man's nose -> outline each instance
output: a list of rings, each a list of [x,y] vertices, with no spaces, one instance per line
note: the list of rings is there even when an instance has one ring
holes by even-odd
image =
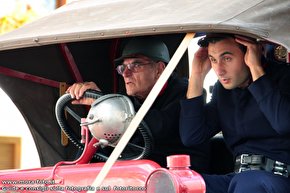
[[[220,76],[224,75],[226,71],[225,70],[224,66],[220,63],[219,62],[216,66],[215,70],[217,75]]]
[[[132,71],[130,70],[129,69],[126,65],[125,67],[122,75],[125,77],[131,76],[132,75]]]

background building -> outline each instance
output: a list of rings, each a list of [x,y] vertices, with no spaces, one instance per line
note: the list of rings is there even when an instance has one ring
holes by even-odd
[[[29,168],[40,167],[40,163],[37,150],[30,131],[22,115],[11,100],[0,87],[0,156],[0,169],[6,169],[19,168],[24,169]],[[15,29],[47,14],[58,7],[59,7],[70,1],[62,0],[0,0],[0,35],[6,33]]]

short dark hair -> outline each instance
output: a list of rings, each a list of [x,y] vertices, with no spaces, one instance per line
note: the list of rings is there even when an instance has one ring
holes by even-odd
[[[206,36],[202,38],[198,41],[198,45],[201,47],[208,47],[209,43],[215,43],[225,39],[234,38],[235,38],[235,34],[225,33],[209,33],[207,34],[206,35]],[[239,44],[239,46],[243,53],[246,53],[247,48],[245,48],[247,47],[241,44]]]

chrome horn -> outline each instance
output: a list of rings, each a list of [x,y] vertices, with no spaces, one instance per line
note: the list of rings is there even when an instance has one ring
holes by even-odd
[[[91,106],[90,110],[88,114],[85,122],[80,125],[87,125],[90,131],[95,138],[99,140],[98,145],[105,146],[109,145],[114,147],[122,136],[129,125],[135,114],[134,106],[129,98],[123,95],[117,94],[108,94],[102,96],[95,101]]]

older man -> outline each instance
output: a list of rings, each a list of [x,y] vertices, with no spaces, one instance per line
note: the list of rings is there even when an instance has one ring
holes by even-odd
[[[178,77],[174,74],[169,79],[161,91],[150,109],[144,119],[151,131],[154,139],[154,147],[153,152],[149,155],[149,159],[155,161],[165,168],[166,166],[166,156],[176,154],[189,154],[191,158],[191,165],[194,170],[202,172],[207,172],[209,169],[209,146],[208,142],[190,147],[185,147],[182,143],[179,134],[179,119],[180,107],[179,100],[185,96],[187,85],[187,80]],[[132,38],[124,47],[121,57],[115,60],[117,66],[116,71],[123,77],[127,95],[131,97],[133,104],[137,112],[165,68],[170,59],[168,49],[164,42],[152,37],[140,37],[138,38]],[[92,104],[92,99],[81,98],[84,92],[88,89],[100,90],[98,86],[92,82],[86,82],[84,83],[76,83],[69,87],[67,91],[71,94],[72,97],[77,99],[72,103],[79,104]]]

